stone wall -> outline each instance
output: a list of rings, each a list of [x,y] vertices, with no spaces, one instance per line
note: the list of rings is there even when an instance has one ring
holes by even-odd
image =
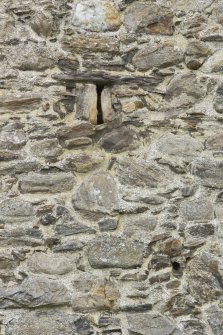
[[[0,232],[0,335],[223,335],[223,330],[223,146],[223,0],[43,0],[1,0],[0,7]]]

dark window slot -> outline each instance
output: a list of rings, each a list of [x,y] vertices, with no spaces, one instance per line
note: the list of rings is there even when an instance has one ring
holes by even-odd
[[[172,266],[175,271],[179,271],[180,269],[180,263],[179,263],[175,261],[173,263],[172,261]]]
[[[98,84],[96,85],[97,93],[97,113],[98,111],[97,116],[97,124],[99,125],[104,123],[103,120],[103,115],[101,99],[102,92],[104,88],[104,85],[100,85]]]

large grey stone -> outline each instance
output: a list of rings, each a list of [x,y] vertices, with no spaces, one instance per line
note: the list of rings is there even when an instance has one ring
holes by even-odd
[[[218,133],[220,134],[216,134],[209,136],[205,144],[206,148],[209,150],[223,150],[223,134]]]
[[[93,135],[94,133],[93,125],[89,122],[83,121],[77,121],[71,126],[66,125],[61,127],[57,130],[56,135],[61,141],[63,141],[76,138],[87,137]]]
[[[31,150],[33,155],[39,157],[45,157],[47,158],[56,157],[62,154],[62,149],[57,139],[45,139],[47,140],[35,141],[35,142],[31,144]]]
[[[119,202],[118,191],[116,183],[112,175],[108,173],[103,172],[95,174],[83,181],[79,188],[73,196],[73,200],[72,200],[74,208],[86,211],[104,213],[108,213],[117,210]]]
[[[143,240],[144,238],[147,239],[149,235],[153,232],[156,227],[158,223],[156,217],[154,216],[149,216],[146,212],[145,214],[143,213],[144,214],[131,215],[131,217],[128,216],[124,218],[123,225],[124,234],[129,238],[133,237],[137,239]]]
[[[149,187],[153,188],[158,186],[159,182],[163,179],[163,173],[160,167],[154,162],[149,162],[148,164],[141,160],[137,160],[133,158],[119,158],[118,163],[118,167],[117,171],[119,180],[122,184],[127,185],[136,186]]]
[[[0,134],[0,149],[9,149],[13,150],[15,149],[19,149],[26,144],[27,140],[25,133],[23,130],[15,130],[11,131],[2,131]]]
[[[48,15],[42,11],[36,11],[31,23],[31,27],[38,35],[46,37],[49,36],[52,30],[53,25],[53,21],[52,16],[48,14]]]
[[[13,198],[5,200],[4,200],[0,202],[0,222],[5,223],[30,223],[35,220],[35,213],[32,205],[30,202],[22,200],[21,198]]]
[[[40,307],[49,306],[70,305],[70,295],[68,289],[60,282],[56,280],[50,279],[43,277],[29,277],[23,281],[22,284],[8,289],[0,289],[0,309],[11,308],[33,308]]]
[[[199,142],[190,136],[188,135],[175,135],[171,133],[168,133],[163,135],[158,139],[157,146],[158,153],[159,153],[176,156],[185,156],[196,155],[203,150],[203,145]]]
[[[221,335],[223,332],[223,314],[222,310],[216,311],[218,310],[208,311],[208,322],[212,330],[214,335]]]
[[[58,256],[53,255],[40,252],[36,252],[28,259],[27,264],[28,270],[34,273],[42,273],[56,275],[62,275],[70,272],[74,269],[74,265],[72,262],[71,258],[62,255]]]
[[[137,52],[133,58],[133,65],[139,70],[148,70],[154,67],[159,67],[164,68],[170,66],[175,65],[179,63],[183,60],[183,54],[182,50],[171,42],[166,42],[165,44],[157,45],[151,45],[153,46],[148,45],[143,48],[139,51]]]
[[[38,173],[31,173],[28,175],[21,177],[20,180],[19,186],[22,193],[28,193],[43,192],[54,193],[70,191],[73,188],[74,184],[74,175],[71,173],[67,173],[59,172],[57,173],[46,173],[42,174]]]
[[[181,212],[183,217],[186,221],[207,221],[213,219],[214,217],[213,205],[211,201],[206,198],[203,197],[199,197],[192,200],[186,201],[182,204],[181,208]]]
[[[11,67],[24,71],[41,71],[53,67],[57,53],[56,50],[51,47],[47,47],[43,44],[39,43],[20,43],[17,47],[13,46],[9,47],[4,51],[6,52],[8,61]]]
[[[137,241],[129,240],[123,238],[119,238],[112,236],[101,236],[101,237],[94,239],[91,243],[88,249],[88,257],[90,264],[93,268],[114,268],[114,267],[127,269],[130,268],[135,268],[141,266],[143,262],[145,247],[143,243]]]
[[[192,173],[197,176],[200,180],[202,185],[212,188],[222,188],[223,186],[223,162],[216,160],[212,160],[204,158],[197,158],[192,164]]]
[[[80,315],[59,313],[57,312],[52,312],[40,312],[34,313],[30,312],[25,314],[22,314],[12,319],[7,323],[5,333],[7,335],[31,335],[72,335],[76,334],[87,335],[92,335],[94,334],[92,326],[88,320]]]
[[[8,248],[9,246],[18,247],[34,247],[43,246],[44,243],[42,231],[40,229],[30,228],[24,228],[18,227],[20,228],[12,229],[1,229],[0,232],[0,238],[1,246],[4,247]]]
[[[112,152],[119,152],[132,149],[136,147],[137,143],[138,137],[134,130],[131,129],[127,127],[120,127],[122,128],[115,129],[106,134],[102,137],[98,143],[105,151]]]
[[[180,335],[181,331],[175,330],[175,326],[169,319],[162,315],[158,313],[154,312],[149,312],[151,313],[144,313],[128,314],[127,317],[129,334],[132,335],[136,334],[145,335],[173,335],[171,334]]]
[[[186,270],[186,277],[191,295],[195,298],[197,302],[201,304],[206,302],[210,302],[215,300],[222,295],[222,280],[221,275],[218,268],[218,263],[215,258],[211,255],[207,253],[200,253],[193,258],[188,264]]]
[[[178,97],[182,100],[184,95],[194,99],[194,101],[205,96],[206,90],[206,89],[203,84],[199,81],[194,73],[189,73],[185,74],[181,74],[175,75],[173,79],[172,79],[167,87],[166,96],[167,100]]]

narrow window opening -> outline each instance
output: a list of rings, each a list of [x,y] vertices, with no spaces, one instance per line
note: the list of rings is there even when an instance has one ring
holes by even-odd
[[[96,85],[97,93],[97,125],[103,124],[104,123],[103,119],[103,115],[101,99],[102,92],[104,88],[104,87],[105,86],[97,84],[99,85]]]
[[[178,262],[174,261],[173,263],[172,261],[172,266],[175,271],[179,271],[180,269],[180,264]]]

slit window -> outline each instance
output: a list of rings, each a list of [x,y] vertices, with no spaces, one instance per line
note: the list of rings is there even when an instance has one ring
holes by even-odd
[[[104,85],[96,85],[97,97],[97,125],[103,124],[104,122],[103,118],[102,101],[102,93],[104,89]]]

